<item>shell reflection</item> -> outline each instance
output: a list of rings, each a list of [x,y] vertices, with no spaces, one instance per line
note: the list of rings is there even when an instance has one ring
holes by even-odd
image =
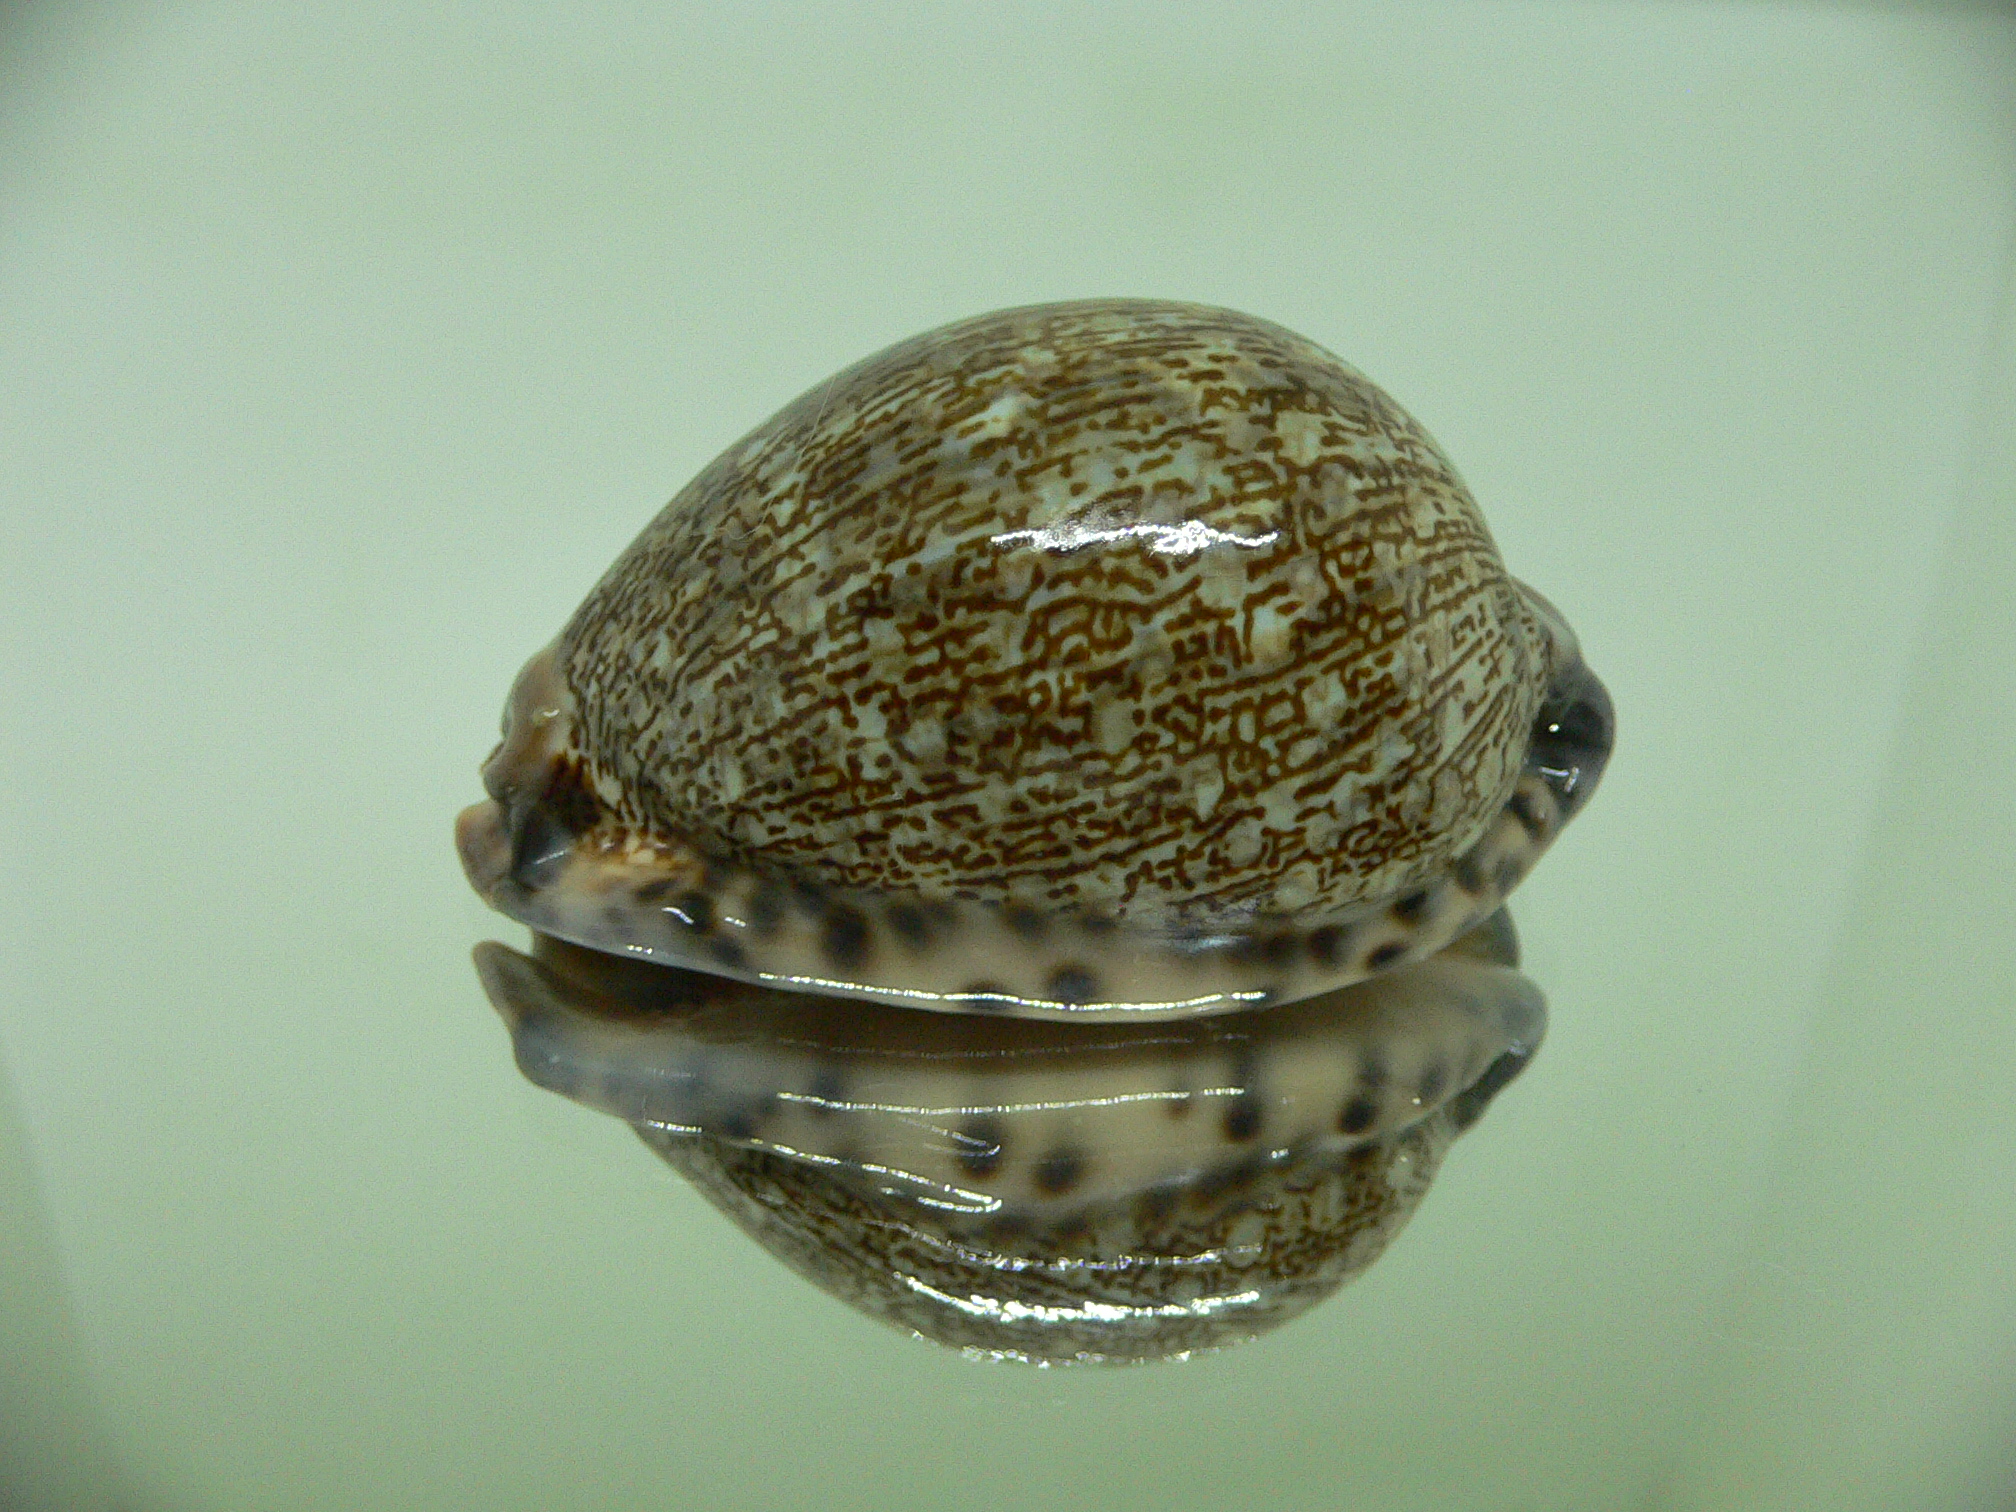
[[[491,943],[475,953],[484,988],[510,1028],[520,1070],[535,1084],[622,1119],[724,1212],[799,1273],[868,1314],[970,1352],[1047,1363],[1154,1360],[1245,1340],[1303,1311],[1375,1260],[1418,1205],[1449,1146],[1538,1049],[1546,1018],[1541,992],[1518,972],[1512,925],[1503,911],[1434,957],[1302,1003],[1173,1023],[1094,1026],[910,1012],[794,994],[611,956],[536,935],[531,957]]]

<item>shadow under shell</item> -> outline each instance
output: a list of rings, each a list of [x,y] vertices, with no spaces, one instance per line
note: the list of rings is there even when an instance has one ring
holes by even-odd
[[[807,997],[615,958],[539,936],[530,957],[491,943],[477,948],[478,969],[529,1080],[623,1120],[711,1201],[793,1269],[867,1314],[972,1353],[1044,1363],[1157,1360],[1243,1341],[1303,1311],[1375,1260],[1417,1207],[1449,1146],[1536,1052],[1546,1023],[1542,995],[1518,971],[1510,920],[1502,913],[1431,959],[1303,1003],[1180,1023],[1101,1027],[927,1014]]]

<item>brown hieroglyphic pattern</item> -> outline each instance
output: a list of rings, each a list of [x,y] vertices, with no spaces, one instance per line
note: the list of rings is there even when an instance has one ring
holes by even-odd
[[[1027,307],[977,318],[899,344],[816,387],[716,460],[647,527],[578,610],[559,646],[589,769],[621,822],[760,860],[825,883],[1077,908],[1157,926],[1230,924],[1264,914],[1300,921],[1414,885],[1469,845],[1511,791],[1547,678],[1545,633],[1510,578],[1465,487],[1426,433],[1364,377],[1292,332],[1230,311],[1142,300]]]

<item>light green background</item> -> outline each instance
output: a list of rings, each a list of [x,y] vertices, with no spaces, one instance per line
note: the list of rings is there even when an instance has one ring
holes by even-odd
[[[439,7],[251,4],[14,6],[0,20],[0,886],[0,1506],[132,1509],[759,1507],[1589,1509],[2008,1508],[2016,1489],[2016,390],[2016,24],[2004,10],[1798,6]],[[1454,1154],[1417,1220],[1376,1269],[1319,1311],[1240,1351],[1155,1370],[1048,1373],[971,1364],[858,1318],[781,1270],[611,1122],[524,1085],[467,960],[475,940],[522,937],[468,894],[448,842],[513,673],[667,495],[721,447],[830,370],[912,331],[1004,304],[1105,293],[1219,301],[1285,322],[1362,366],[1437,432],[1483,502],[1511,567],[1562,605],[1620,706],[1622,745],[1600,797],[1518,899],[1530,970],[1554,1006],[1546,1053]]]

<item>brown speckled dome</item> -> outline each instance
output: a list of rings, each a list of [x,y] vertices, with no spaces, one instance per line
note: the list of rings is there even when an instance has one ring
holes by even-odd
[[[1223,309],[1146,301],[1095,301],[1001,311],[907,340],[819,385],[724,454],[673,500],[613,566],[568,625],[557,648],[589,787],[621,822],[846,889],[1017,902],[1158,926],[1318,919],[1358,900],[1404,893],[1470,847],[1511,794],[1550,675],[1548,632],[1501,562],[1477,507],[1434,441],[1376,386],[1321,348],[1273,324]]]

